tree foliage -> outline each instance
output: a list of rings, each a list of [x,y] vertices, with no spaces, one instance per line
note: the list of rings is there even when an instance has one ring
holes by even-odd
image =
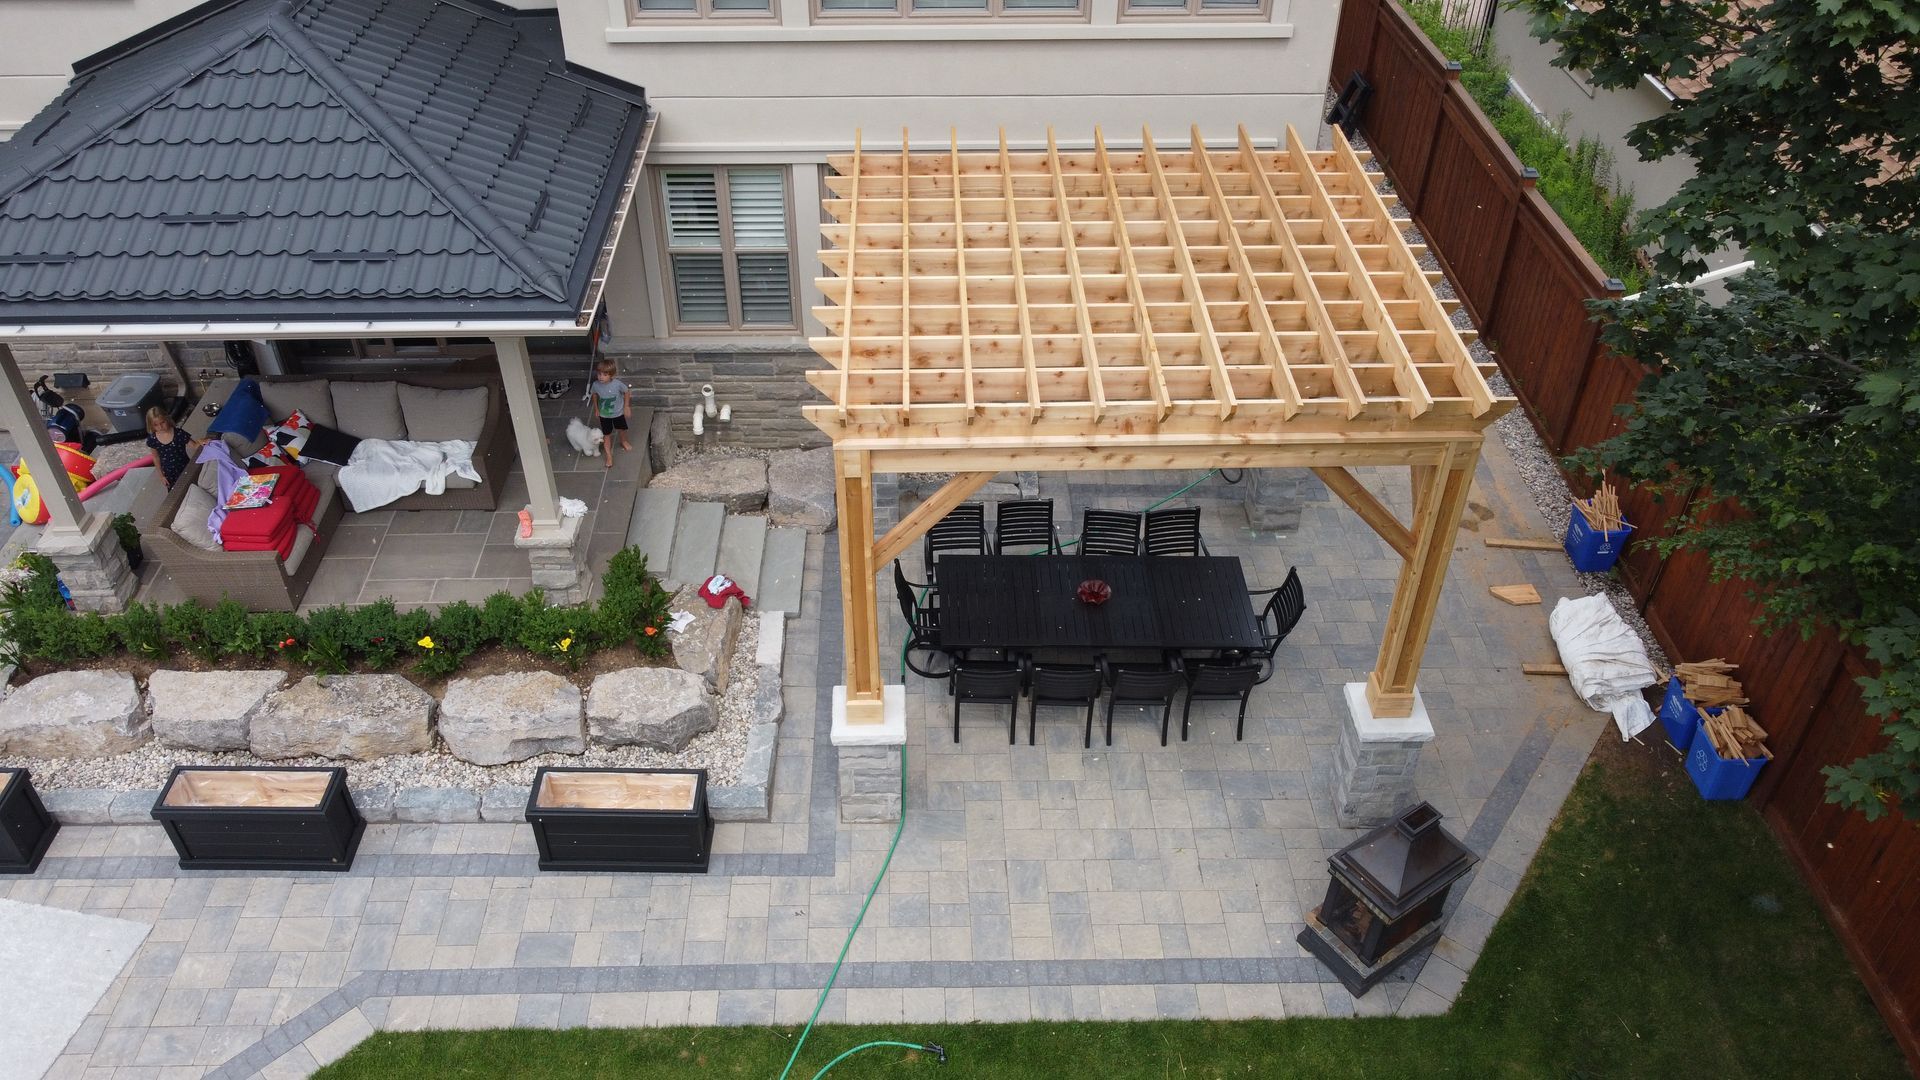
[[[1705,491],[1664,544],[1704,551],[1717,575],[1750,581],[1775,619],[1835,625],[1878,663],[1879,673],[1862,682],[1868,708],[1885,724],[1885,749],[1828,771],[1829,797],[1876,817],[1893,809],[1920,819],[1920,109],[1912,80],[1920,52],[1920,6],[1905,0],[1622,0],[1574,6],[1559,0],[1513,0],[1533,17],[1534,33],[1560,46],[1559,65],[1584,70],[1594,85],[1624,90],[1647,76],[1705,81],[1661,116],[1635,126],[1628,140],[1645,158],[1688,156],[1696,171],[1676,195],[1641,218],[1642,238],[1655,245],[1655,269],[1669,280],[1695,276],[1705,254],[1737,244],[1763,267],[1734,284],[1732,301],[1717,307],[1685,289],[1656,289],[1635,300],[1596,305],[1609,347],[1648,366],[1624,433],[1575,457],[1575,463],[1673,489]]]

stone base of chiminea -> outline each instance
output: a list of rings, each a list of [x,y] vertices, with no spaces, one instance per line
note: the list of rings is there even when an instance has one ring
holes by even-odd
[[[1319,908],[1307,912],[1305,928],[1296,936],[1296,941],[1322,962],[1356,998],[1364,995],[1421,949],[1432,944],[1440,937],[1444,923],[1436,921],[1386,952],[1374,964],[1368,964],[1342,942],[1321,922]]]

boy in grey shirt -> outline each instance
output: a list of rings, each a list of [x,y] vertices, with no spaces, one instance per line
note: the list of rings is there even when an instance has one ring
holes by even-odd
[[[603,358],[596,366],[596,378],[589,388],[600,430],[604,436],[603,445],[606,467],[611,468],[613,463],[613,434],[618,431],[621,450],[632,450],[627,432],[631,406],[631,389],[616,376],[617,366],[613,360]]]

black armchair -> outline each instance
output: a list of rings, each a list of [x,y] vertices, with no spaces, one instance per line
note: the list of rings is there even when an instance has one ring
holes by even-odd
[[[1008,548],[1035,547],[1042,549],[1039,553],[1057,553],[1061,547],[1053,515],[1053,499],[1040,500],[1007,502],[998,503],[996,514],[994,554],[1008,554]]]
[[[1176,657],[1170,658],[1164,666],[1131,665],[1111,665],[1102,656],[1096,661],[1108,691],[1108,706],[1106,714],[1106,745],[1112,745],[1113,715],[1115,707],[1121,705],[1140,708],[1158,708],[1162,709],[1161,746],[1167,745],[1172,703],[1184,681],[1182,661]]]
[[[1137,556],[1140,552],[1141,513],[1089,508],[1084,511],[1078,550],[1081,555],[1108,555]]]
[[[1275,589],[1251,591],[1250,598],[1257,602],[1262,596],[1267,598],[1257,617],[1263,642],[1259,648],[1245,651],[1242,657],[1259,661],[1260,673],[1257,681],[1263,683],[1272,677],[1274,669],[1273,660],[1278,647],[1304,615],[1304,591],[1296,568],[1290,568],[1283,585]]]
[[[1236,731],[1236,742],[1243,739],[1246,712],[1251,691],[1260,681],[1260,664],[1250,661],[1233,662],[1203,661],[1187,663],[1186,671],[1187,696],[1182,719],[1182,742],[1188,739],[1191,708],[1195,701],[1239,701],[1239,710]]]
[[[1145,553],[1151,556],[1199,556],[1209,554],[1200,533],[1200,520],[1201,512],[1199,507],[1180,507],[1146,513],[1144,521]]]
[[[908,629],[908,636],[904,656],[905,665],[916,674],[926,678],[945,678],[950,676],[951,670],[936,670],[931,662],[932,658],[947,655],[942,651],[937,587],[927,584],[918,584],[907,579],[898,560],[892,564],[897,601]],[[915,653],[928,653],[927,667],[915,663]]]
[[[1029,744],[1035,744],[1037,709],[1043,706],[1056,707],[1084,707],[1086,711],[1084,745],[1090,749],[1095,706],[1102,688],[1102,674],[1096,666],[1083,665],[1031,664],[1029,668]]]
[[[955,507],[929,529],[924,538],[924,556],[927,575],[930,581],[938,581],[937,560],[942,554],[983,555],[988,553],[984,505],[979,503],[964,503]]]
[[[955,657],[951,673],[950,692],[954,699],[953,706],[954,741],[958,744],[960,733],[960,709],[963,704],[1006,705],[1009,709],[1009,745],[1014,744],[1017,736],[1017,707],[1024,683],[1023,665],[1013,661],[975,661]]]

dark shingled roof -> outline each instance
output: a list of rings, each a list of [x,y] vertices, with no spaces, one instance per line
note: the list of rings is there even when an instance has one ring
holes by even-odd
[[[555,12],[522,12],[483,0],[216,0],[81,62],[67,91],[0,147],[0,315],[6,322],[402,319],[573,319],[581,305],[648,115],[644,90],[565,64]]]

